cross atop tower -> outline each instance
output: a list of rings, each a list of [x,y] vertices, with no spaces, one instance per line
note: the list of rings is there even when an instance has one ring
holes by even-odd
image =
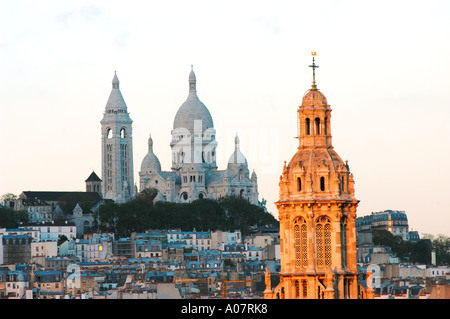
[[[312,65],[308,65],[313,69],[313,79],[312,90],[317,90],[317,88],[315,80],[315,69],[319,67],[315,63],[314,56],[316,56],[316,52],[315,51],[311,53],[313,56],[313,61]]]

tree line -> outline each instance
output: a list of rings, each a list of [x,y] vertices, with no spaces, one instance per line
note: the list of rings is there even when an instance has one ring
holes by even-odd
[[[278,221],[270,214],[265,212],[261,206],[250,204],[247,200],[237,197],[222,197],[217,200],[207,199],[201,199],[188,203],[152,202],[157,193],[155,189],[145,189],[136,198],[123,204],[107,203],[100,206],[98,213],[99,226],[102,231],[114,231],[119,235],[126,236],[134,232],[143,232],[148,229],[179,229],[191,232],[194,228],[198,231],[212,231],[216,230],[231,231],[240,230],[243,235],[249,235],[252,226],[270,225],[278,227]]]
[[[432,251],[434,251],[436,255],[436,265],[450,265],[450,255],[449,251],[450,247],[450,238],[444,235],[438,235],[437,237],[427,234],[423,238],[416,242],[405,241],[399,236],[395,236],[387,230],[373,230],[372,235],[372,240],[375,245],[380,245],[390,247],[393,253],[402,261],[419,264],[430,264]]]

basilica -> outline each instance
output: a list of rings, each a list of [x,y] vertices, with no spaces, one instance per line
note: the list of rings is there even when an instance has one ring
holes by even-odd
[[[246,199],[253,204],[258,205],[258,196],[257,177],[255,172],[250,173],[247,161],[240,149],[240,143],[238,135],[234,139],[235,148],[228,161],[226,169],[219,170],[216,163],[217,153],[216,133],[211,115],[208,109],[198,97],[196,85],[196,75],[191,67],[188,83],[189,90],[187,98],[180,106],[175,116],[171,133],[172,137],[170,145],[172,157],[171,171],[163,171],[159,160],[153,149],[153,140],[150,135],[148,142],[148,152],[142,160],[139,173],[139,191],[152,187],[158,191],[155,201],[166,201],[183,203],[205,198],[216,199],[226,196],[235,196]],[[138,194],[138,189],[134,182],[132,142],[132,121],[129,115],[125,101],[120,90],[118,76],[114,74],[111,91],[101,123],[102,147],[102,189],[103,197],[121,203],[128,201]]]

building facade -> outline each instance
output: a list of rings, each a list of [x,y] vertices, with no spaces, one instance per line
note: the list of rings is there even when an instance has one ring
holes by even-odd
[[[171,144],[172,162],[170,171],[163,171],[159,160],[153,150],[153,141],[151,136],[148,141],[148,152],[142,161],[139,176],[139,186],[141,191],[147,188],[153,188],[157,190],[158,194],[155,200],[185,203],[204,198],[216,199],[226,196],[235,196],[247,199],[250,203],[258,205],[258,198],[257,177],[254,171],[250,174],[247,161],[240,149],[239,136],[235,138],[235,149],[229,159],[226,170],[218,170],[216,161],[217,155],[217,150],[216,132],[210,112],[197,95],[196,76],[192,69],[189,75],[189,91],[187,99],[179,108],[174,119]]]
[[[372,232],[372,230],[387,230],[395,236],[399,236],[405,241],[409,241],[409,229],[407,215],[404,211],[385,210],[385,211],[378,212],[372,213],[367,216],[363,216],[356,219],[356,227],[358,232]],[[416,240],[415,234],[413,234],[413,240]]]
[[[269,282],[265,294],[265,298],[296,299],[358,299],[358,288],[356,254],[356,239],[355,220],[358,201],[354,196],[354,181],[347,162],[343,161],[333,148],[331,138],[331,109],[324,94],[317,88],[315,80],[315,65],[313,57],[313,84],[303,97],[302,102],[298,109],[298,150],[289,162],[284,164],[279,183],[280,190],[279,200],[275,203],[279,212],[280,230],[280,253],[281,261],[280,282],[272,291]],[[271,274],[266,274],[268,279]]]
[[[101,123],[102,167],[102,190],[104,199],[111,199],[118,203],[122,203],[131,199],[134,195],[133,151],[132,144],[132,121],[129,115],[126,104],[119,87],[119,80],[116,73],[112,81],[112,88]]]

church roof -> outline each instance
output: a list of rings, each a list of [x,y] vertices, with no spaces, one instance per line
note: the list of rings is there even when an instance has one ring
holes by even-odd
[[[119,81],[116,73],[115,72],[112,82],[112,89],[106,105],[106,109],[122,109],[126,111],[127,110],[127,106],[120,90],[119,85]]]
[[[89,177],[85,180],[85,182],[94,181],[102,181],[97,175],[95,172],[92,172]]]
[[[211,173],[207,175],[207,177],[206,184],[211,185],[219,185],[223,184],[223,181],[225,174],[228,174],[228,172],[224,170],[220,170],[212,172]]]
[[[324,94],[318,90],[316,89],[311,89],[307,91],[303,97],[301,106],[304,107],[317,107],[321,106],[328,105],[327,100]]]
[[[214,128],[212,117],[209,111],[205,105],[200,100],[197,95],[196,84],[196,77],[194,72],[192,68],[189,77],[189,93],[188,97],[185,102],[181,105],[177,112],[174,120],[173,129],[187,129],[191,132],[194,132],[194,128],[203,130],[202,132],[209,128]],[[196,123],[196,121],[201,121],[201,128],[200,123]]]
[[[21,196],[24,199],[28,200],[32,200],[37,199],[45,201],[51,201],[55,202],[62,201],[72,200],[80,202],[87,201],[96,201],[98,202],[103,200],[98,192],[82,192],[60,191],[24,191]]]

